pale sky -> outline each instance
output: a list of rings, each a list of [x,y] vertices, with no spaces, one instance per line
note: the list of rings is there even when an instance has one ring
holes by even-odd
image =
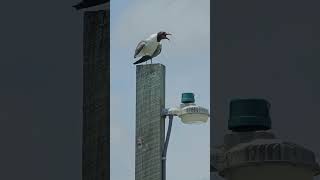
[[[136,67],[132,64],[134,61],[133,56],[137,43],[141,40],[146,38],[150,35],[159,31],[164,31],[172,33],[171,41],[163,41],[163,48],[161,54],[157,57],[153,59],[153,63],[163,63],[166,67],[166,107],[174,107],[180,104],[181,93],[186,92],[194,92],[197,104],[210,109],[210,21],[209,0],[200,0],[196,2],[189,0],[119,0],[111,2],[111,120],[110,124],[111,132],[111,160],[110,164],[111,172],[111,180],[134,180],[135,140],[135,79]],[[170,139],[167,156],[167,180],[177,179],[192,180],[209,180],[209,164],[210,160],[209,153],[209,140],[210,136],[209,123],[198,125],[188,125],[182,124],[178,118],[175,118]]]

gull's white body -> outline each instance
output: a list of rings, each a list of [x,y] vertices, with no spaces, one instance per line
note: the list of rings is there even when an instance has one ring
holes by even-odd
[[[144,45],[143,49],[139,52],[140,53],[136,55],[136,59],[138,57],[148,56],[152,56],[160,44],[160,42],[157,42],[157,34],[153,34],[151,35],[146,39],[140,42],[139,41],[138,47],[139,45],[139,44],[143,43]]]

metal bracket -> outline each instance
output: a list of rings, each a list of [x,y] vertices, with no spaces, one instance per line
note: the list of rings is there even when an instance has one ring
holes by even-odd
[[[169,115],[168,112],[169,112],[167,108],[163,108],[165,109],[162,109],[161,114],[162,117],[165,117]]]
[[[165,108],[161,111],[161,115],[162,117],[171,116],[178,116],[178,115],[174,110],[173,112],[173,108]]]

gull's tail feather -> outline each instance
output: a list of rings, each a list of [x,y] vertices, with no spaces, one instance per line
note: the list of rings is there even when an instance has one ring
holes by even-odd
[[[132,64],[138,64],[142,63],[151,59],[151,56],[144,56],[137,61]]]

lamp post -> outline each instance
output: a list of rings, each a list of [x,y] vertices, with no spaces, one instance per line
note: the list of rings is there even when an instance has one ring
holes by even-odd
[[[199,106],[195,104],[194,94],[192,93],[183,93],[182,96],[181,103],[183,103],[179,107],[164,109],[162,113],[162,116],[166,117],[167,115],[169,118],[169,122],[166,136],[164,146],[162,152],[162,180],[166,180],[166,158],[168,145],[171,132],[173,118],[174,116],[178,116],[184,124],[199,124],[206,123],[208,120],[209,116],[209,112],[206,108]]]

